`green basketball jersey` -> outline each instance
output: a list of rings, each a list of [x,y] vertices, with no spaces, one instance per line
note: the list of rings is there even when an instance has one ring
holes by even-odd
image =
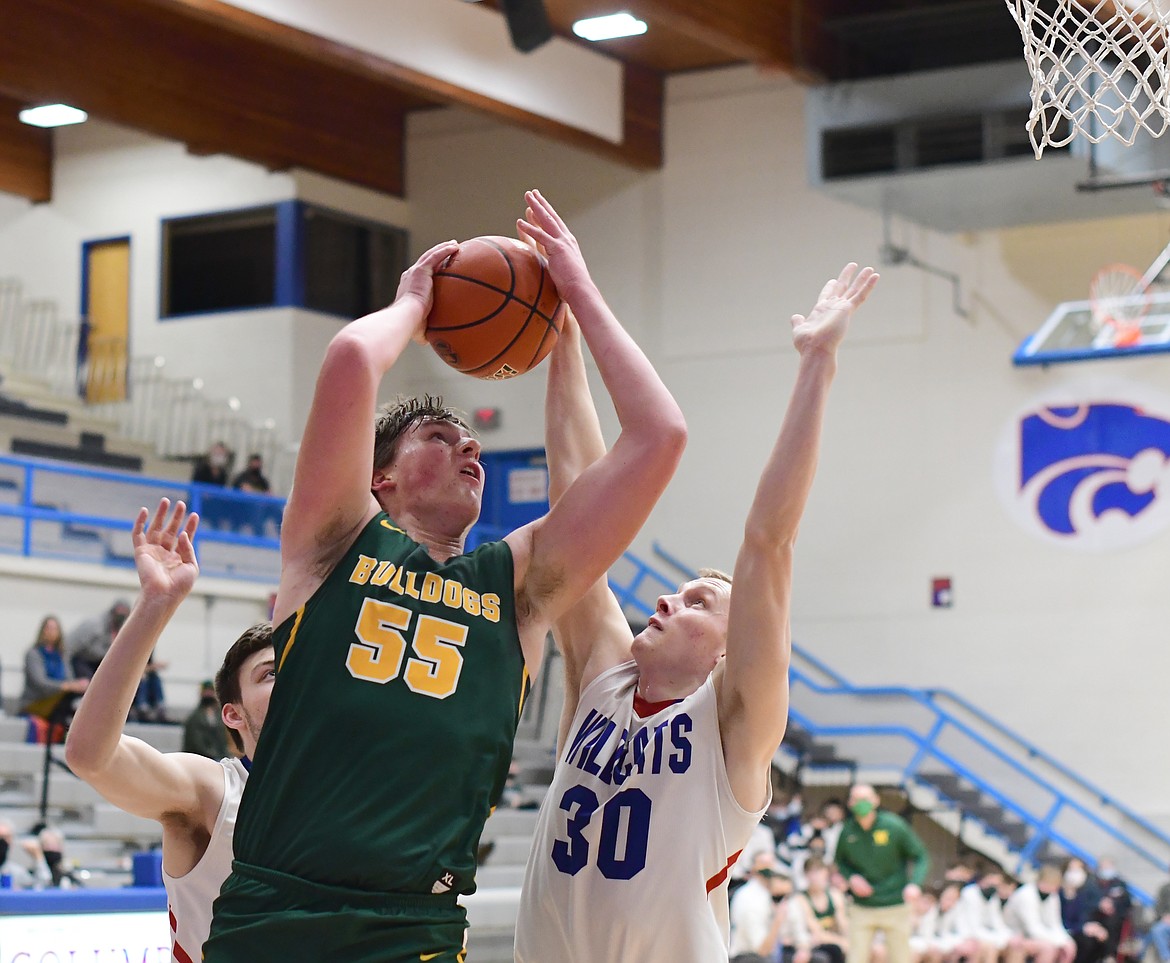
[[[239,861],[323,884],[383,892],[433,893],[474,891],[475,853],[483,826],[505,783],[520,711],[529,685],[515,621],[512,553],[506,543],[494,542],[440,564],[382,513],[372,520],[308,602],[274,631],[278,675],[237,822],[234,851]]]

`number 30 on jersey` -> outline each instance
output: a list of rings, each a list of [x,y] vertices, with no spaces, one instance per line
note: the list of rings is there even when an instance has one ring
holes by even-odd
[[[409,647],[415,655],[407,660],[404,674],[403,662],[408,646],[404,632],[408,631],[414,612],[405,607],[366,597],[354,629],[358,641],[350,645],[345,665],[353,678],[385,685],[403,672],[403,680],[411,691],[437,699],[444,699],[456,692],[464,660],[461,648],[466,644],[468,626],[425,614],[419,614]]]

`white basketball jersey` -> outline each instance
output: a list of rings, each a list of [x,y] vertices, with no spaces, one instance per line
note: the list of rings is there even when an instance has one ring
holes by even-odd
[[[579,704],[540,813],[519,909],[515,958],[518,963],[613,963],[669,960],[673,963],[710,963],[728,959],[727,873],[768,805],[753,813],[741,808],[732,794],[722,753],[714,685],[710,676],[698,691],[674,703],[635,706],[638,667],[632,661],[604,672],[581,693]]]
[[[202,958],[202,947],[209,934],[212,917],[212,905],[231,870],[233,857],[233,837],[238,808],[248,774],[239,759],[220,759],[225,781],[224,796],[205,852],[193,868],[182,877],[174,878],[163,872],[163,881],[167,893],[172,942],[172,960],[176,963],[194,963]]]

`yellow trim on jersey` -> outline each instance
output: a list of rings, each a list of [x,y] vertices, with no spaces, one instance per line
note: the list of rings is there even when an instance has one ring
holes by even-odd
[[[279,672],[288,656],[296,640],[297,634],[305,611],[305,607],[303,604],[296,612],[293,626],[290,632],[289,638],[284,648],[279,662],[277,666],[277,671]]]
[[[517,719],[521,715],[527,698],[531,688],[530,681],[530,675],[526,663],[523,668],[521,691],[518,708]]]

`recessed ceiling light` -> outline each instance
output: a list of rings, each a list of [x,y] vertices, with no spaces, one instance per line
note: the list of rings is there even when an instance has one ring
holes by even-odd
[[[644,34],[647,30],[647,24],[626,12],[578,20],[573,24],[573,32],[578,36],[591,41],[600,41]]]
[[[79,109],[62,104],[51,104],[23,110],[19,112],[19,119],[23,122],[30,125],[44,128],[48,128],[81,123],[87,120],[87,113]]]

